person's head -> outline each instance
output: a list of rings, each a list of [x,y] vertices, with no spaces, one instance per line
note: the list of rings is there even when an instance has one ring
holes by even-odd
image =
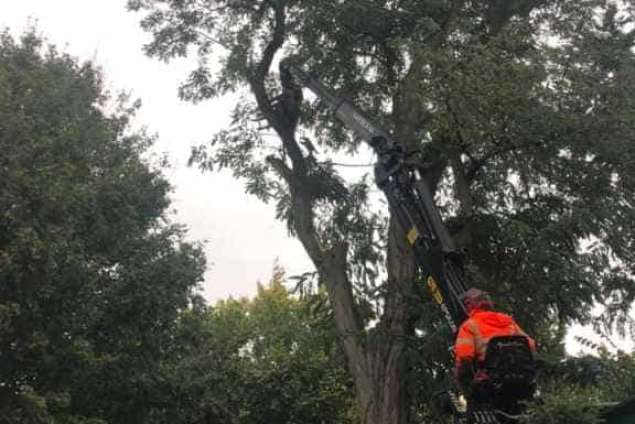
[[[465,308],[468,313],[476,309],[486,310],[490,310],[494,308],[494,304],[489,294],[482,290],[475,288],[469,288],[461,297],[461,299]]]

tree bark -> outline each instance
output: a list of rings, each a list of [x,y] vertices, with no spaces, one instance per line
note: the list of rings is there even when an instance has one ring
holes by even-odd
[[[374,417],[367,422],[378,423],[385,423],[404,424],[410,422],[410,395],[405,384],[406,362],[404,356],[406,338],[411,335],[413,329],[409,327],[409,305],[407,301],[407,296],[412,290],[416,274],[416,266],[412,252],[406,244],[403,231],[393,217],[390,223],[387,257],[387,269],[388,273],[387,292],[385,299],[384,313],[380,322],[377,327],[378,335],[375,348],[370,354],[372,367],[375,371],[373,375],[379,401],[377,410]]]

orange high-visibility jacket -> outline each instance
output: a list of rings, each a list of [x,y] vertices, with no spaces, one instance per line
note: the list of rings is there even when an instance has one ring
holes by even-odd
[[[512,317],[506,314],[498,312],[477,309],[470,312],[470,316],[460,327],[454,348],[457,371],[461,363],[467,361],[483,361],[485,356],[487,345],[491,338],[501,336],[510,336],[521,335],[527,337],[531,351],[535,352],[536,348],[535,341],[525,333],[513,319]]]

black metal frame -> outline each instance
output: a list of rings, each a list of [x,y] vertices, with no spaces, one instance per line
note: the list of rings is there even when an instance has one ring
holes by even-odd
[[[339,119],[372,147],[378,158],[375,168],[375,182],[385,194],[391,209],[401,226],[409,243],[413,249],[418,266],[423,274],[431,295],[442,311],[448,324],[455,334],[467,315],[460,298],[466,290],[461,255],[456,249],[447,229],[444,225],[438,209],[435,204],[429,184],[421,164],[409,159],[402,146],[393,139],[389,133],[368,120],[358,108],[348,101],[334,94],[319,81],[295,65],[286,65],[287,69],[300,84],[307,87],[329,106]]]

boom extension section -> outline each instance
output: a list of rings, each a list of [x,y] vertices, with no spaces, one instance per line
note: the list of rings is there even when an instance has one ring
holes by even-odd
[[[408,242],[413,248],[417,264],[424,276],[430,292],[436,303],[440,306],[449,325],[454,333],[467,316],[459,297],[466,291],[461,256],[457,251],[434,202],[432,192],[426,177],[426,172],[419,161],[392,138],[390,134],[367,119],[359,109],[348,101],[334,94],[315,78],[293,64],[283,65],[292,75],[295,80],[315,93],[321,101],[325,102],[341,121],[372,147],[378,158],[374,171],[376,183],[385,194],[391,209],[405,233]]]

